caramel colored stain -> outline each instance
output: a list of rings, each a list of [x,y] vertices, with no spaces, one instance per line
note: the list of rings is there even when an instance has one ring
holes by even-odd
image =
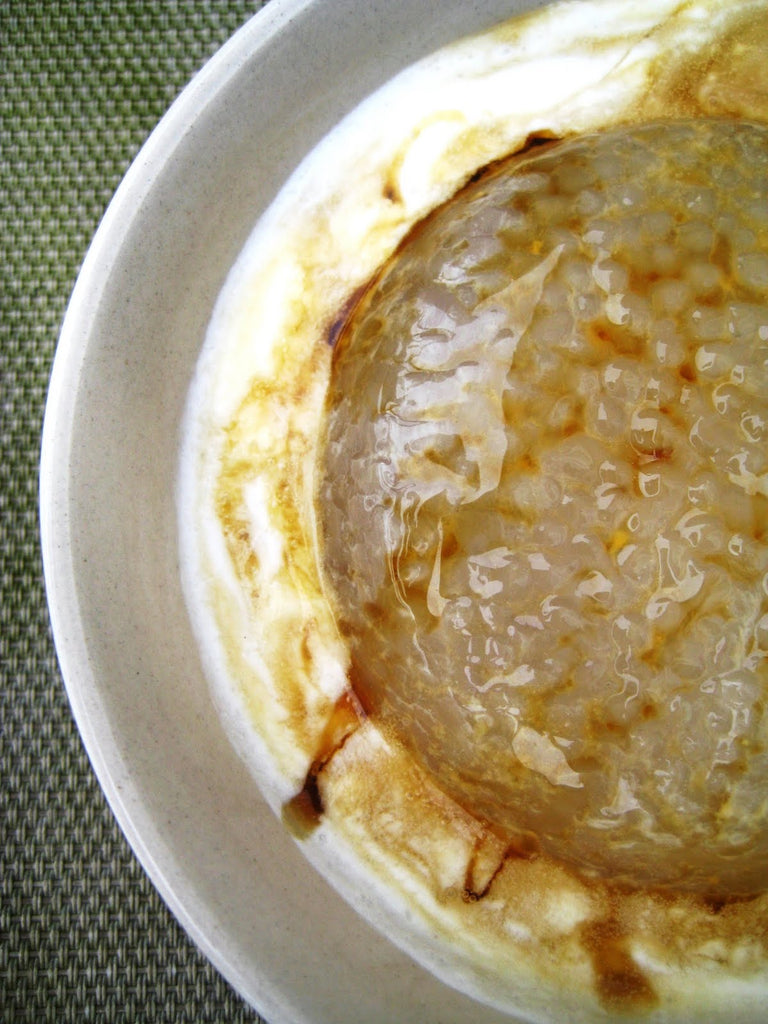
[[[608,358],[614,356],[639,357],[643,355],[646,345],[645,338],[623,325],[615,325],[605,318],[598,318],[585,326],[586,336],[598,355],[601,364]]]
[[[631,536],[626,530],[620,529],[616,529],[611,535],[606,545],[606,550],[610,555],[615,556],[622,550],[629,541]]]
[[[282,812],[283,823],[296,838],[303,839],[313,832],[319,824],[324,812],[323,798],[320,786],[320,776],[326,766],[365,719],[365,711],[353,690],[349,689],[343,692],[328,719],[318,747],[301,789],[284,806]]]
[[[643,101],[648,118],[662,114],[672,108],[680,114],[741,117],[759,120],[768,120],[768,90],[765,85],[765,56],[768,51],[768,17],[757,18],[751,10],[734,15],[726,31],[702,52],[692,54],[683,52],[677,61],[661,58],[652,67],[650,79],[652,85]]]
[[[523,474],[528,474],[537,472],[539,465],[538,460],[529,452],[524,452],[515,460],[511,467],[511,471]]]
[[[606,1009],[616,1012],[629,1014],[652,1009],[659,1003],[658,996],[647,976],[632,957],[627,937],[616,920],[610,918],[584,924],[581,934],[582,943],[589,955],[592,963],[596,993]]]
[[[481,834],[475,843],[467,862],[462,898],[465,903],[472,903],[480,901],[488,896],[495,882],[511,859],[532,859],[539,854],[539,845],[535,835],[521,837],[520,843],[511,843],[502,839],[489,829]]]
[[[363,286],[353,291],[331,322],[326,332],[326,339],[327,343],[331,348],[335,348],[354,310],[367,290],[367,286]]]

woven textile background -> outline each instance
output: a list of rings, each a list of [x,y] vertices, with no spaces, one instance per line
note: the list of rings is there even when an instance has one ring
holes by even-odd
[[[253,1022],[260,1020],[203,959],[171,916],[132,855],[96,783],[72,719],[50,637],[38,544],[37,479],[40,435],[47,383],[62,317],[87,245],[111,196],[147,135],[191,76],[261,4],[256,0],[117,0],[67,3],[50,0],[0,0],[0,187],[2,270],[0,289],[0,547],[1,571],[0,812],[0,1022],[84,1021]]]

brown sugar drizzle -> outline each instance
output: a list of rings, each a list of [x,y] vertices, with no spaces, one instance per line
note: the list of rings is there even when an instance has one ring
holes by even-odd
[[[484,899],[489,893],[494,883],[509,862],[513,860],[533,860],[540,855],[540,844],[534,833],[525,833],[502,845],[502,841],[490,832],[482,836],[476,843],[467,864],[462,895],[464,903],[473,903]]]
[[[298,839],[305,839],[317,828],[324,813],[323,799],[319,779],[322,771],[364,721],[366,714],[360,702],[352,689],[348,688],[341,694],[328,718],[315,755],[309,768],[301,789],[283,805],[282,820],[290,832]]]
[[[619,1013],[631,1013],[651,1009],[659,1003],[657,994],[647,977],[632,957],[627,937],[615,917],[588,922],[581,929],[582,944],[590,956],[593,968],[597,995],[605,1007]]]
[[[327,343],[330,348],[335,348],[337,342],[359,301],[369,286],[366,284],[354,290],[344,303],[325,332],[325,338]]]

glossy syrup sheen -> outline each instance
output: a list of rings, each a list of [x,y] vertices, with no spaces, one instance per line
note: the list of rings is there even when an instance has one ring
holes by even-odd
[[[556,856],[626,883],[747,894],[764,889],[768,831],[765,699],[768,686],[768,453],[768,227],[758,215],[768,174],[768,130],[745,122],[676,121],[588,136],[515,158],[464,190],[407,241],[352,314],[334,352],[319,504],[328,567],[351,650],[357,685],[380,717],[455,798],[510,834],[533,833]]]

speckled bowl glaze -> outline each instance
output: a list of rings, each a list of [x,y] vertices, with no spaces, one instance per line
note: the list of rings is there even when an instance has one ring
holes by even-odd
[[[179,582],[175,485],[185,397],[217,294],[254,223],[300,160],[343,115],[404,66],[441,45],[536,4],[511,0],[442,0],[437,11],[413,0],[273,0],[221,50],[180,96],[145,145],[115,196],[88,253],[64,323],[50,387],[41,461],[41,523],[46,582],[57,649],[74,713],[96,773],[123,830],[157,888],[188,932],[221,972],[273,1024],[284,1022],[497,1022],[505,1018],[443,985],[368,925],[317,875],[267,807],[220,725],[196,653]]]

